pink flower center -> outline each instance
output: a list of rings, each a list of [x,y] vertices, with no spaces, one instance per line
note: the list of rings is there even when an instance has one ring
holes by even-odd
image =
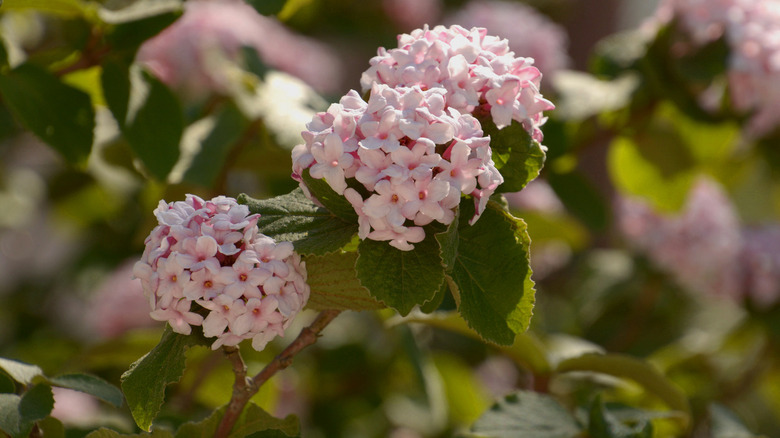
[[[425,199],[427,195],[426,191],[420,191],[418,195],[419,199],[421,200]]]
[[[397,194],[393,194],[391,197],[391,202],[396,203],[399,201],[399,198]]]
[[[213,282],[210,280],[205,280],[203,284],[205,288],[212,288],[213,286]]]
[[[249,276],[245,273],[243,273],[239,275],[239,280],[243,282],[247,281],[248,277]]]

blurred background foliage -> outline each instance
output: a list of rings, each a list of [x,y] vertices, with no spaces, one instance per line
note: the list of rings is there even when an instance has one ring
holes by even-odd
[[[265,198],[286,193],[298,184],[290,178],[290,151],[308,119],[357,84],[378,46],[394,47],[397,35],[429,23],[477,25],[508,39],[518,56],[533,56],[544,75],[542,92],[557,105],[543,129],[549,157],[539,179],[508,200],[515,214],[528,222],[537,301],[531,330],[506,349],[480,343],[455,317],[414,315],[402,320],[388,311],[346,312],[327,328],[322,338],[252,399],[274,416],[298,415],[305,437],[438,437],[474,434],[511,437],[534,419],[550,418],[563,436],[779,436],[780,427],[780,252],[779,130],[772,118],[771,89],[757,88],[769,103],[745,105],[729,70],[735,53],[727,32],[704,42],[695,41],[677,18],[665,19],[653,1],[530,0],[526,2],[443,0],[251,0],[246,3],[212,2],[214,9],[178,0],[4,0],[0,14],[0,356],[37,364],[49,375],[73,371],[90,372],[116,384],[122,372],[158,342],[162,328],[151,320],[139,285],[131,280],[131,268],[155,222],[151,213],[160,199],[179,200],[187,193]],[[204,416],[229,400],[233,376],[221,353],[193,347],[181,383],[171,386],[157,427],[173,427]],[[55,416],[64,426],[63,436],[79,437],[100,426],[134,432],[127,408],[113,408],[81,393],[55,391]],[[242,347],[250,372],[258,372],[289,340],[289,335],[259,353]],[[0,392],[15,392],[14,383],[0,374]],[[314,316],[306,312],[295,325],[301,327]]]

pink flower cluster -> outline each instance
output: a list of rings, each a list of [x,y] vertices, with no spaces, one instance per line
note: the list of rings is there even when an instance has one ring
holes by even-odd
[[[567,67],[571,61],[567,53],[568,39],[565,29],[531,7],[524,3],[493,0],[472,0],[459,10],[447,17],[445,21],[466,27],[477,26],[486,28],[489,33],[507,39],[510,48],[514,53],[534,59],[534,65],[548,76]]]
[[[256,226],[259,215],[249,215],[248,208],[227,197],[220,196],[208,201],[189,194],[184,201],[169,203],[161,201],[154,213],[159,223],[146,240],[146,247],[141,260],[135,264],[133,273],[141,282],[152,309],[151,316],[154,320],[167,321],[176,333],[191,334],[191,326],[202,326],[205,337],[217,337],[211,348],[216,349],[223,345],[234,346],[244,339],[251,339],[253,348],[260,350],[277,335],[281,335],[308,300],[309,295],[305,267],[289,242],[276,243],[273,239],[259,233]]]
[[[662,22],[677,17],[696,43],[703,44],[724,36],[730,48],[729,70],[728,77],[732,102],[736,109],[746,112],[753,112],[747,128],[748,135],[759,137],[770,132],[780,124],[780,40],[780,1],[774,0],[667,0],[662,3],[657,15]]]
[[[362,74],[361,81],[363,91],[371,90],[374,83],[409,87],[418,86],[424,90],[435,88],[446,90],[446,105],[463,113],[472,113],[476,110],[488,112],[499,129],[508,125],[514,120],[522,124],[535,140],[541,142],[543,137],[540,127],[545,122],[542,112],[554,108],[551,102],[543,98],[539,90],[542,75],[534,65],[532,58],[515,57],[506,39],[487,35],[487,29],[476,27],[469,30],[457,25],[448,27],[437,26],[432,29],[426,27],[398,36],[398,48],[388,50],[380,48],[377,55],[370,60],[371,67]]]
[[[621,199],[617,205],[618,223],[623,234],[634,249],[646,255],[657,267],[670,274],[682,287],[698,293],[730,297],[734,299],[749,299],[759,307],[768,307],[780,302],[780,226],[775,225],[752,228],[743,227],[740,223],[735,208],[720,186],[711,180],[703,179],[694,186],[682,211],[677,215],[664,215],[654,212],[650,206],[636,199]]]
[[[471,113],[478,111],[490,113],[499,128],[509,125],[513,118],[521,122],[534,138],[541,142],[542,111],[553,108],[537,91],[541,75],[530,59],[514,57],[505,40],[487,36],[484,29],[439,26],[430,31],[427,27],[399,37],[400,48],[389,51],[379,48],[379,55],[371,60],[372,67],[362,75],[361,83],[368,96],[367,102],[353,89],[325,112],[316,114],[302,134],[305,143],[293,148],[293,176],[311,198],[302,176],[307,169],[312,178],[325,180],[336,193],[345,196],[359,216],[359,238],[383,241],[406,252],[425,237],[424,226],[434,221],[449,225],[463,195],[471,196],[475,203],[474,223],[485,209],[488,199],[504,180],[491,158],[490,138],[485,136],[479,122]]]

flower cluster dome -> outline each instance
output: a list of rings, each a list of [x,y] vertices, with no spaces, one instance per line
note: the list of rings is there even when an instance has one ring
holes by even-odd
[[[134,266],[134,275],[141,280],[144,292],[152,309],[150,314],[153,319],[168,322],[175,333],[191,334],[191,326],[202,326],[205,337],[217,337],[211,348],[216,349],[223,345],[234,346],[245,339],[251,339],[253,348],[260,350],[277,335],[281,335],[308,300],[310,291],[306,281],[305,267],[289,242],[279,242],[259,233],[256,225],[259,215],[250,215],[247,207],[228,197],[220,196],[208,201],[189,194],[185,200],[171,203],[161,201],[154,213],[159,223],[146,240],[143,256]]]
[[[489,114],[499,130],[517,120],[537,142],[542,140],[541,125],[545,120],[541,112],[554,108],[538,91],[541,75],[530,58],[516,58],[504,40],[488,36],[483,28],[466,29],[455,25],[450,27],[423,28],[399,37],[399,48],[388,51],[382,48],[360,80],[368,101],[353,89],[326,111],[315,115],[302,134],[304,142],[293,149],[293,176],[313,201],[304,179],[305,171],[314,179],[324,179],[332,189],[350,202],[359,218],[359,238],[390,242],[393,247],[406,251],[425,238],[424,226],[434,221],[444,224],[451,223],[462,196],[471,196],[475,203],[474,223],[486,207],[488,199],[504,180],[493,162],[489,136],[485,136],[480,122],[473,114]]]

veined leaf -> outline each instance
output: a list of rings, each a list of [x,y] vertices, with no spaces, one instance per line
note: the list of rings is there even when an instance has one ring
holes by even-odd
[[[308,169],[303,172],[302,178],[313,196],[329,211],[334,215],[348,222],[357,224],[358,220],[358,216],[351,204],[344,196],[336,193],[324,179],[315,179],[310,176]]]
[[[349,243],[358,230],[357,217],[353,222],[348,222],[334,215],[326,209],[318,206],[308,199],[300,188],[296,188],[291,193],[267,200],[255,200],[243,194],[238,197],[238,202],[247,205],[252,213],[258,213],[262,214],[258,223],[259,231],[279,241],[288,241],[292,242],[297,252],[307,255],[323,255],[336,251]]]
[[[497,168],[504,178],[504,183],[499,186],[498,192],[513,192],[520,191],[530,181],[537,177],[545,161],[545,153],[540,144],[532,138],[521,124],[513,120],[511,125],[499,130],[490,117],[479,117],[485,135],[489,135],[491,139],[490,144],[493,159]]]

